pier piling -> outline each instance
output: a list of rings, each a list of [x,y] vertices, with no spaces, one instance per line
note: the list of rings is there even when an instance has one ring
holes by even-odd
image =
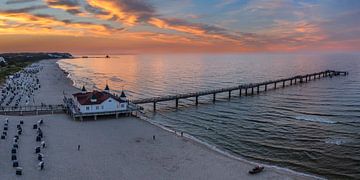
[[[197,107],[199,95],[200,96],[210,95],[213,94],[212,100],[215,104],[216,98],[216,93],[223,93],[228,92],[228,98],[231,99],[232,91],[239,90],[239,98],[243,95],[248,96],[248,91],[251,87],[251,95],[254,95],[254,87],[258,95],[260,92],[260,86],[264,86],[263,92],[266,92],[268,89],[268,85],[272,86],[273,83],[273,89],[277,89],[277,83],[282,83],[282,87],[285,88],[287,83],[285,82],[290,81],[288,85],[291,86],[296,84],[299,80],[300,84],[306,82],[322,78],[328,77],[332,78],[332,77],[341,75],[346,76],[349,74],[345,71],[339,71],[327,70],[325,71],[303,75],[294,76],[289,78],[263,82],[255,84],[252,83],[240,85],[232,87],[209,90],[197,92],[180,94],[172,96],[166,96],[158,97],[143,99],[132,101],[132,103],[137,104],[153,103],[153,108],[156,112],[156,102],[175,100],[175,104],[177,109],[178,107],[179,99],[183,99],[193,97],[195,97],[195,103]],[[241,93],[244,88],[244,94]],[[3,113],[7,113],[4,110]]]

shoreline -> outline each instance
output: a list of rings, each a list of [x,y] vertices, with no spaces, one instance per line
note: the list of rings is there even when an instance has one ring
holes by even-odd
[[[78,122],[74,121],[67,117],[62,115],[42,115],[44,116],[21,117],[21,119],[31,119],[28,121],[34,121],[40,117],[53,118],[58,120],[59,127],[73,129],[72,125],[78,127],[80,123],[83,126],[88,127],[93,130],[84,130],[83,133],[89,136],[93,136],[92,131],[99,131],[99,133],[111,133],[98,130],[98,126],[110,128],[115,125],[121,125],[117,128],[122,128],[123,125],[133,127],[135,132],[127,132],[133,134],[123,138],[129,138],[131,140],[123,142],[123,145],[128,145],[133,146],[133,144],[127,144],[135,138],[138,142],[138,133],[142,134],[142,131],[160,134],[159,139],[160,145],[153,147],[154,142],[140,138],[139,142],[144,142],[141,146],[155,150],[154,152],[150,150],[145,152],[150,154],[147,160],[150,165],[140,165],[146,172],[142,179],[152,179],[156,177],[159,179],[179,179],[178,174],[181,180],[184,175],[189,179],[202,179],[206,176],[211,179],[218,179],[216,175],[218,174],[224,179],[319,179],[323,179],[322,177],[295,171],[285,168],[250,161],[222,150],[187,134],[183,137],[174,134],[174,130],[165,127],[148,119],[139,117],[121,118],[116,121],[112,119],[100,120],[101,121]],[[56,60],[44,60],[37,63],[44,65],[44,70],[39,75],[43,88],[38,91],[35,96],[36,102],[40,102],[45,99],[52,102],[59,102],[62,96],[61,92],[66,90],[66,94],[78,91],[78,88],[74,87],[74,82],[68,76],[66,71],[62,70]],[[252,176],[246,172],[256,164],[261,164],[266,167],[263,173]],[[86,139],[89,146],[99,142],[94,139]],[[118,158],[116,155],[114,156],[107,155],[111,158],[108,163],[118,166],[111,157]],[[123,158],[139,160],[138,157],[133,157],[128,154]],[[73,137],[82,142],[81,138],[86,138],[83,134]],[[131,177],[140,177],[136,175],[125,175],[121,176],[131,180]],[[142,152],[142,148],[136,149],[128,149],[137,153]],[[112,135],[126,132],[116,132],[119,130],[115,129],[111,131]],[[137,161],[129,161],[135,165],[139,165]],[[163,152],[159,154],[152,154],[159,150]],[[155,173],[153,168],[157,169],[160,173]],[[61,138],[50,136],[49,138],[56,139]],[[115,137],[111,137],[112,141],[116,141]],[[72,132],[68,132],[70,138],[74,136],[70,136]],[[185,160],[190,159],[191,164]],[[195,167],[189,169],[188,165]],[[72,142],[74,140],[70,139],[68,141]],[[94,153],[99,152],[94,149]],[[151,178],[151,174],[156,176]],[[55,129],[52,131],[61,131]],[[110,174],[110,177],[116,178]],[[163,153],[166,157],[164,160]],[[68,130],[62,129],[66,132]],[[79,171],[86,171],[82,169]],[[96,165],[90,164],[96,167]]]
[[[220,149],[215,146],[208,143],[200,140],[195,137],[188,134],[184,133],[184,137],[192,141],[198,145],[204,146],[204,148],[208,148],[210,150],[220,154],[227,157],[243,163],[248,163],[254,165],[261,165],[268,168],[273,168],[279,170],[284,171],[311,178],[318,179],[325,179],[325,178],[314,175],[296,171],[285,167],[281,167],[274,165],[267,164],[262,162],[256,162],[245,159],[242,157],[232,154],[229,152]],[[176,133],[176,131],[172,129],[166,127],[158,123],[153,122],[148,118],[144,116],[142,117],[136,116],[132,116],[138,119],[146,122],[152,125],[157,127],[162,130],[172,133]],[[59,69],[60,69],[65,73],[67,74],[66,77],[72,86],[80,90],[79,88],[75,87],[75,83],[72,79],[67,76],[72,74],[62,69],[61,68],[57,62],[61,60],[60,58],[60,60],[56,60],[56,63]],[[173,135],[178,136],[178,133]]]
[[[231,153],[224,150],[220,149],[217,147],[199,139],[189,134],[185,133],[184,132],[183,137],[188,139],[192,141],[198,145],[203,146],[203,147],[227,157],[243,163],[248,163],[253,165],[254,166],[259,165],[263,166],[267,168],[273,168],[282,171],[284,171],[307,177],[322,180],[327,179],[316,175],[310,174],[305,173],[297,171],[284,167],[282,167],[261,162],[257,162],[249,160],[246,159],[242,157]],[[149,118],[145,117],[136,117],[135,115],[135,117],[148,123],[161,129],[162,130],[172,133],[176,136],[181,136],[174,130],[166,127],[158,123],[152,122]]]
[[[237,155],[231,153],[224,150],[222,150],[217,147],[206,142],[200,140],[193,136],[189,134],[184,133],[184,137],[191,140],[199,145],[204,146],[204,148],[207,148],[214,152],[218,153],[227,157],[243,163],[248,163],[254,165],[261,165],[268,168],[273,168],[279,170],[284,171],[311,178],[318,179],[326,179],[324,178],[313,174],[303,173],[305,172],[300,172],[284,167],[268,164],[261,162],[259,162],[251,161]],[[172,133],[176,133],[176,131],[172,129],[166,127],[158,123],[152,122],[148,117],[142,116],[143,117],[137,116],[133,116],[138,119],[146,122],[161,129],[162,130]],[[75,88],[80,89],[74,86],[75,82],[70,78],[67,76],[66,77],[68,80]],[[58,68],[65,72],[68,75],[70,75],[70,73],[62,69],[61,68],[57,62],[61,60],[57,60],[56,63],[58,66]],[[179,136],[178,134],[174,134],[175,136]]]

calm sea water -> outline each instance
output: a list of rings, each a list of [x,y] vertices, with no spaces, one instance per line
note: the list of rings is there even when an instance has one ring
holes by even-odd
[[[159,103],[157,113],[151,113],[152,105],[144,105],[148,109],[147,115],[155,122],[179,131],[183,131],[218,148],[244,158],[288,168],[298,171],[310,173],[329,178],[344,179],[360,179],[360,54],[311,54],[305,55],[277,54],[226,55],[200,54],[196,55],[126,55],[113,57],[109,59],[97,58],[63,60],[59,62],[61,68],[69,72],[72,79],[77,87],[86,84],[88,88],[103,89],[107,81],[111,89],[119,91],[126,90],[130,99],[134,99],[204,90],[224,87],[253,82],[258,82],[331,69],[349,71],[350,75],[346,77],[336,77],[313,81],[309,83],[271,91],[250,97],[238,97],[238,92],[233,92],[234,96],[229,101],[227,93],[217,95],[218,99],[213,105],[210,96],[200,97],[200,104],[197,108],[193,99],[180,100],[180,109],[174,109],[175,102]]]

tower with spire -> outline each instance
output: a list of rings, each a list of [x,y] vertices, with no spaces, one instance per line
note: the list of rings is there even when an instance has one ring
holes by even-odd
[[[87,91],[84,85],[83,86],[81,92],[83,94],[87,93]]]
[[[126,101],[127,101],[127,98],[124,92],[124,90],[122,90],[120,97],[121,100]]]
[[[108,93],[110,93],[110,89],[108,85],[108,84],[107,82],[104,90],[104,91]]]

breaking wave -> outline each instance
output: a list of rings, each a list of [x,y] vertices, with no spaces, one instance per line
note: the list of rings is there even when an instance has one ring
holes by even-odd
[[[312,116],[308,115],[310,116],[296,116],[295,119],[300,120],[314,122],[322,123],[331,124],[337,123],[338,122],[334,121],[324,118],[317,116]]]

